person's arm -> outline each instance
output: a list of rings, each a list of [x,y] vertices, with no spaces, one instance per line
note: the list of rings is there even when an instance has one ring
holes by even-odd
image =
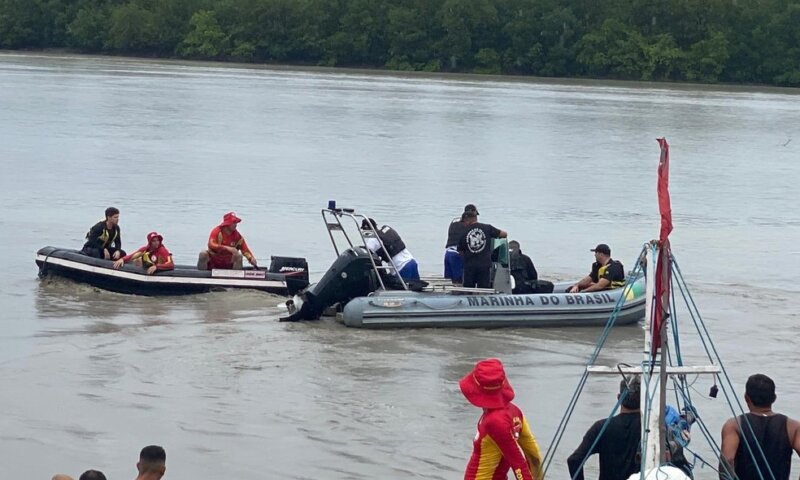
[[[508,235],[506,231],[502,230],[499,230],[499,232],[497,238],[507,238]]]
[[[240,238],[238,246],[243,255],[248,261],[252,266],[257,267],[257,262],[253,254],[249,248],[244,238],[245,237],[240,236]]]
[[[519,437],[517,441],[523,451],[530,468],[534,480],[543,480],[543,473],[542,456],[540,452],[538,444],[533,434],[527,421],[523,416],[522,426]]]
[[[113,244],[113,245],[116,250],[122,250],[121,234],[121,230],[119,226],[117,225],[115,226],[116,234],[115,238]]]
[[[143,246],[131,254],[125,256],[115,261],[113,265],[114,268],[117,269],[121,268],[124,264],[139,258],[143,255],[147,248],[147,246]]]
[[[582,465],[587,457],[598,452],[596,450],[596,444],[594,449],[591,448],[594,443],[601,426],[604,421],[594,423],[587,432],[578,448],[569,456],[567,460],[570,478],[577,480],[584,480],[584,473]]]
[[[459,240],[457,247],[457,251],[462,254],[466,253],[467,248],[466,241],[466,237],[467,236],[463,235],[462,236]]]
[[[495,442],[503,457],[512,469],[513,475],[516,480],[534,480],[528,462],[519,445],[513,431],[513,426],[509,417],[497,415],[485,418],[485,426],[487,434]]]
[[[155,264],[156,270],[162,271],[173,270],[174,268],[174,264],[172,255],[167,250],[166,255],[166,259],[164,262]],[[160,261],[160,256],[159,259]]]
[[[734,467],[735,469],[735,457],[740,441],[738,425],[735,418],[730,418],[723,426],[721,433],[721,453],[719,467],[719,480],[727,480],[735,478]],[[796,446],[794,449],[800,453]]]
[[[580,280],[575,284],[567,289],[567,293],[577,293],[588,286],[592,284],[592,280],[591,276],[587,275]]]
[[[787,424],[790,442],[795,452],[800,456],[800,423],[796,420],[792,419],[788,419]]]
[[[597,283],[591,283],[585,288],[580,291],[585,292],[600,291],[608,288],[611,282],[605,277],[599,279]]]

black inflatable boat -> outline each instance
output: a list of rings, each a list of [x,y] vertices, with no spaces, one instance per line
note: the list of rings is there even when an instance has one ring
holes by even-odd
[[[198,293],[227,289],[255,289],[279,295],[293,295],[306,287],[309,283],[308,265],[304,258],[273,256],[268,270],[259,270],[248,268],[241,270],[198,270],[196,266],[176,265],[174,270],[158,272],[148,276],[143,269],[132,264],[127,264],[118,270],[112,269],[113,261],[90,257],[76,250],[59,248],[48,246],[39,250],[36,255],[36,262],[40,270],[40,276],[55,275],[86,283],[103,289],[122,293],[144,295],[177,295]]]

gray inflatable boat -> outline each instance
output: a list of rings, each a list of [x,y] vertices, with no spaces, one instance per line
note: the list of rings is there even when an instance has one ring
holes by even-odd
[[[315,320],[332,306],[336,307],[337,319],[349,327],[364,328],[435,327],[535,327],[604,326],[611,315],[617,314],[616,325],[633,324],[645,317],[645,290],[644,277],[631,278],[623,288],[598,292],[569,294],[565,290],[575,282],[556,283],[549,293],[514,294],[508,259],[508,246],[505,239],[497,239],[495,245],[492,289],[485,289],[457,287],[444,282],[406,282],[401,279],[393,265],[382,263],[379,257],[366,248],[366,238],[371,234],[358,228],[365,216],[346,209],[324,209],[322,212],[337,258],[322,279],[296,295],[286,303],[289,315],[281,321]],[[335,235],[346,240],[347,248],[340,252]],[[348,226],[357,233],[348,233]]]
[[[557,284],[552,294],[462,294],[454,292],[417,292],[402,290],[379,290],[365,297],[354,298],[345,305],[338,317],[346,326],[362,328],[421,327],[551,327],[578,326],[604,326],[619,302],[616,325],[636,323],[644,317],[645,307],[644,282],[642,277],[628,287],[598,292],[569,294],[564,291],[575,282]]]

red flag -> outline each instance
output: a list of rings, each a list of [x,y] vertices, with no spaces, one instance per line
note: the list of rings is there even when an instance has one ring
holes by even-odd
[[[659,211],[661,218],[661,224],[659,240],[663,243],[667,241],[669,235],[673,229],[669,191],[669,146],[665,138],[657,139],[661,149],[660,159],[658,169],[658,182],[657,187]]]
[[[658,141],[661,151],[658,169],[658,182],[657,187],[659,210],[661,221],[659,240],[660,246],[656,267],[654,293],[655,291],[654,308],[652,323],[652,352],[654,360],[661,343],[661,332],[664,321],[669,314],[669,305],[671,276],[669,235],[673,229],[669,191],[669,146],[665,138],[660,138]]]

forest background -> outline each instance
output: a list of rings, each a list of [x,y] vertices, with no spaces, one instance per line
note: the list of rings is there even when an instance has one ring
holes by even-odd
[[[674,81],[742,83],[800,86],[800,0],[0,0],[0,49],[69,49],[79,52],[194,59],[426,71]]]

